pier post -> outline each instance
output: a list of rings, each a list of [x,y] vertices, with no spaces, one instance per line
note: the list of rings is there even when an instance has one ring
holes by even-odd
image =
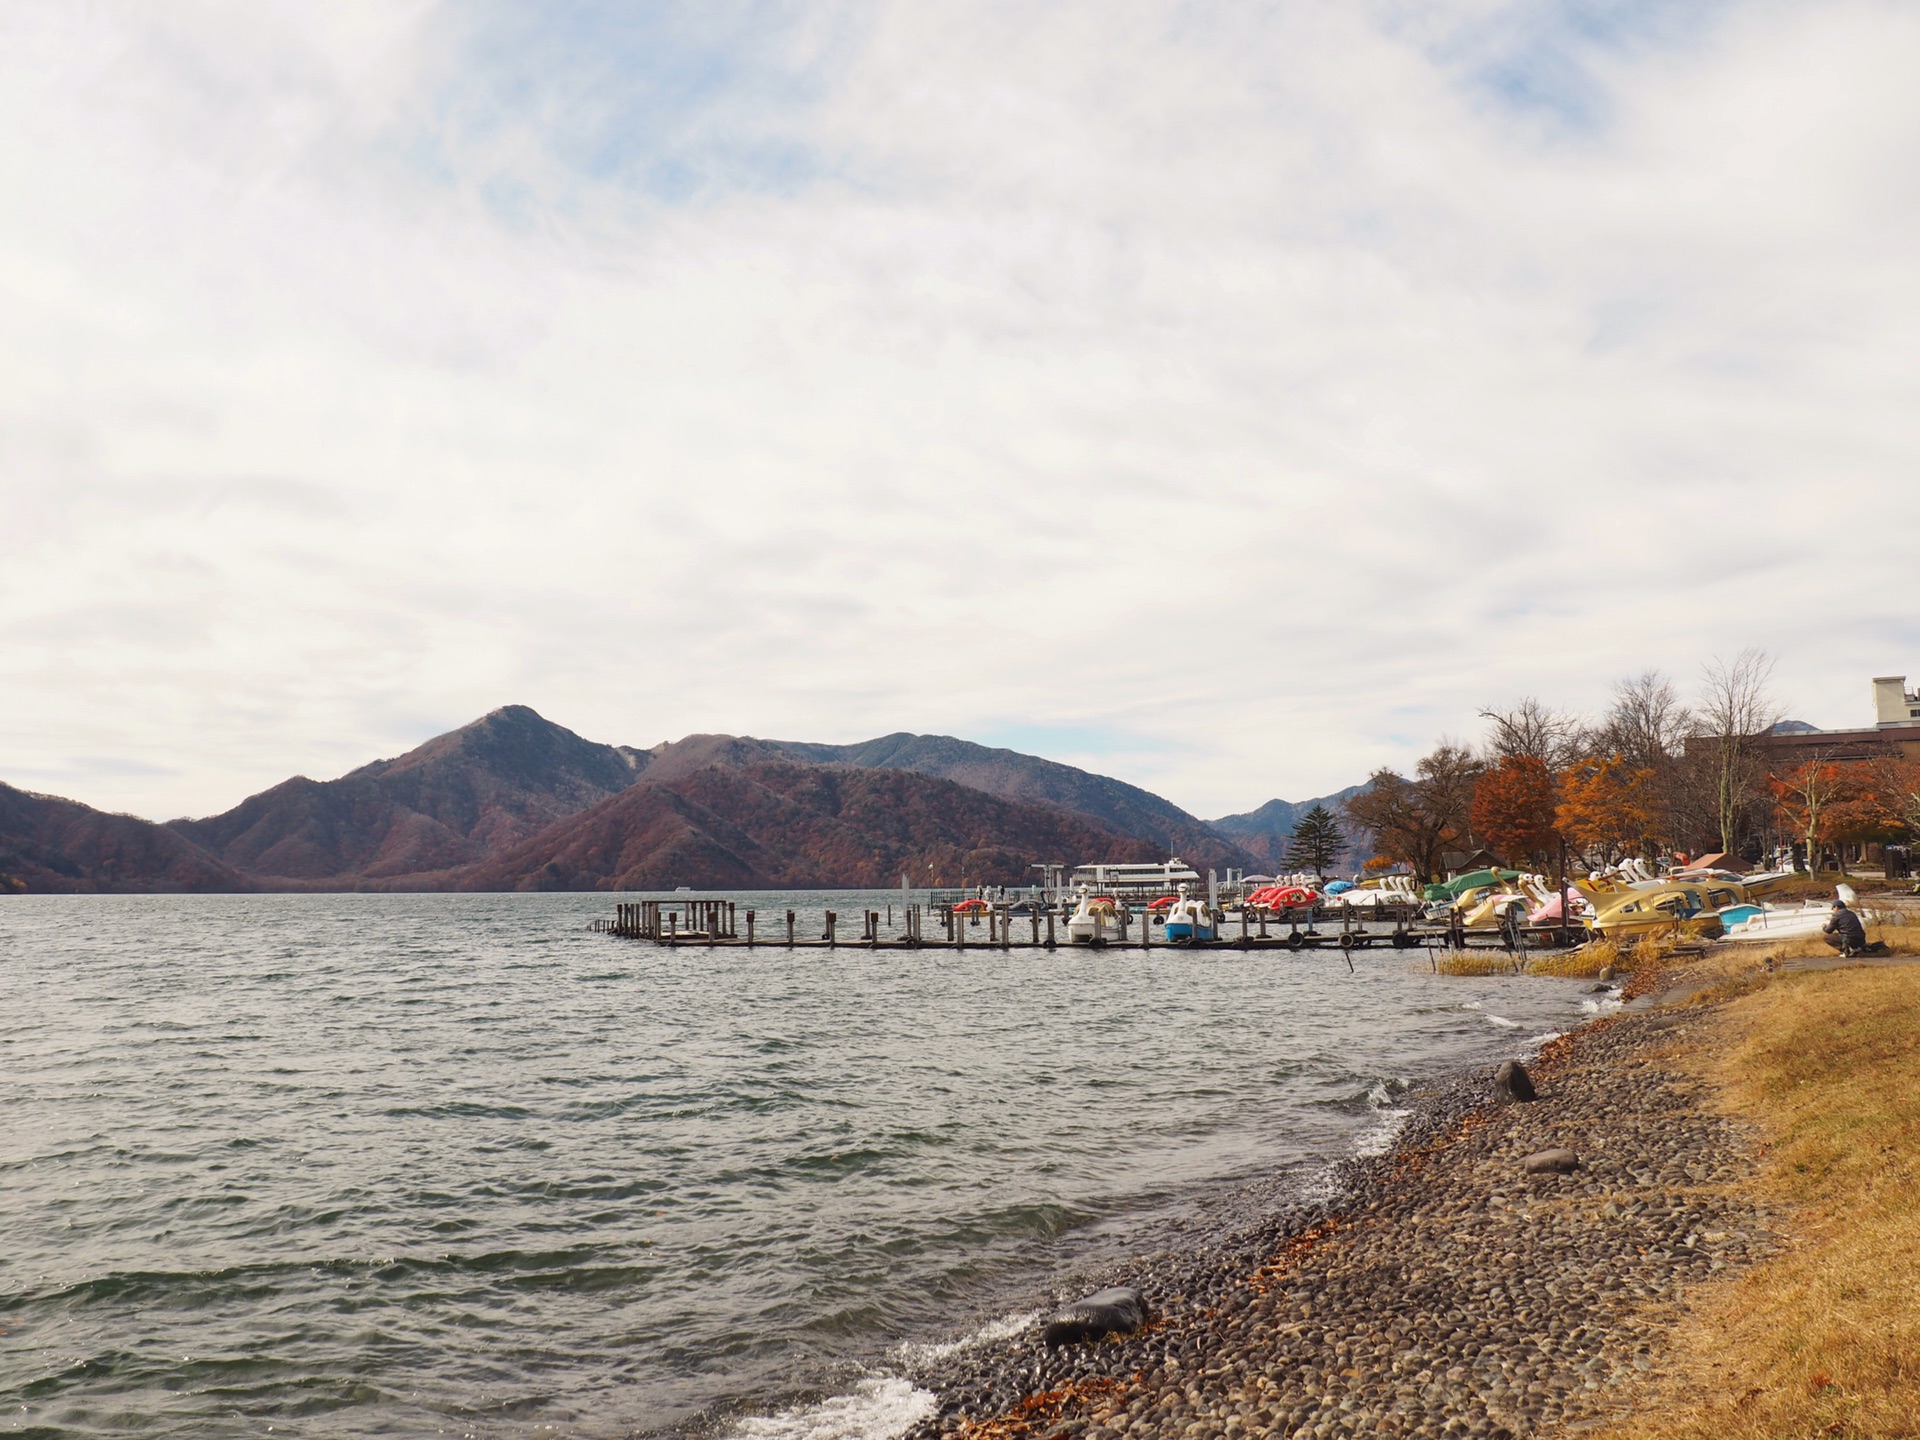
[[[678,912],[669,912],[668,919],[667,941],[671,944],[677,942],[678,920]]]
[[[1049,904],[1046,911],[1046,936],[1045,945],[1047,949],[1051,950],[1055,948],[1055,911],[1053,906]]]
[[[1243,899],[1240,908],[1240,936],[1241,948],[1247,948],[1249,940],[1249,918],[1246,905]]]
[[[1030,912],[1030,918],[1032,930],[1031,942],[1036,948],[1040,942],[1040,911],[1037,902],[1035,906]]]
[[[1262,906],[1259,910],[1259,938],[1268,939],[1268,910]]]
[[[966,937],[965,933],[966,923],[964,917],[957,916],[950,907],[948,911],[950,933],[956,950],[964,950]]]
[[[794,944],[795,912],[788,909],[785,913],[786,937],[786,943],[790,947]]]
[[[1003,911],[1000,917],[1000,943],[1003,950],[1011,949],[1011,926],[1012,918],[1010,913]]]
[[[837,912],[830,910],[825,912],[825,938],[829,948],[833,948],[837,945],[836,932]]]
[[[748,909],[745,916],[747,928],[746,943],[748,947],[752,948],[755,942],[755,913],[754,909]]]

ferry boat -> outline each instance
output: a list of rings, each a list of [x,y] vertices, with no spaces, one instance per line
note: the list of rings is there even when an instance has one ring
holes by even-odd
[[[1069,877],[1069,884],[1122,902],[1150,900],[1175,891],[1180,884],[1198,885],[1203,877],[1176,856],[1163,863],[1091,864],[1078,866]]]

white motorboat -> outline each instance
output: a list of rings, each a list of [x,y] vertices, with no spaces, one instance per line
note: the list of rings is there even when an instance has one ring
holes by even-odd
[[[1719,912],[1724,929],[1722,940],[1732,942],[1778,942],[1821,934],[1833,913],[1831,900],[1814,899],[1797,906],[1756,904],[1751,902],[1727,907]],[[1855,908],[1863,924],[1875,923],[1881,918],[1873,911]]]

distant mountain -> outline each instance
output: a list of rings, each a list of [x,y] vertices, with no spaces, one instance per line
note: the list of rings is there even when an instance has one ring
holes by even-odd
[[[525,707],[512,704],[393,759],[376,761],[333,781],[292,778],[213,818],[170,821],[170,828],[233,865],[264,878],[328,885],[441,871],[485,859],[633,784],[653,758],[646,752],[590,742]]]
[[[922,884],[930,871],[944,884],[1022,881],[1033,862],[1181,858],[1203,870],[1261,865],[1258,834],[1250,846],[1139,787],[1047,760],[940,736],[896,734],[848,746],[702,734],[643,750],[592,742],[522,706],[507,706],[393,759],[376,761],[331,781],[295,776],[216,816],[154,825],[36,796],[34,816],[16,820],[15,864],[0,863],[13,888],[312,889],[574,888],[603,885],[892,885],[905,868]],[[58,824],[40,812],[48,805],[70,807]]]
[[[1343,816],[1344,802],[1366,789],[1363,782],[1326,796],[1296,802],[1274,799],[1250,812],[1227,816],[1208,822],[1212,828],[1259,856],[1262,864],[1270,867],[1284,864],[1288,842],[1300,817],[1316,805],[1324,805],[1337,816]]]
[[[1029,864],[1039,861],[1164,859],[1158,846],[1047,806],[1018,804],[951,781],[902,770],[861,770],[849,766],[762,761],[650,769],[645,780],[485,862],[434,879],[435,888],[471,890],[579,890],[590,889],[891,887],[905,874],[917,885],[1009,884],[1030,881]]]
[[[135,817],[105,813],[71,800],[36,794],[0,784],[0,894],[25,890],[44,892],[235,892],[254,888],[248,877],[169,828]]]
[[[906,771],[945,778],[1016,803],[1048,805],[1104,823],[1115,831],[1150,842],[1164,853],[1151,858],[1165,859],[1174,854],[1201,870],[1248,867],[1255,859],[1234,838],[1149,791],[1114,779],[1008,749],[992,748],[946,736],[925,736],[902,732],[846,746],[772,741],[792,758],[822,763]]]

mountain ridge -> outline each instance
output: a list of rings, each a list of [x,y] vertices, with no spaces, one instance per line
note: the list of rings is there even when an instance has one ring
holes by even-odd
[[[373,760],[329,781],[293,776],[216,815],[154,823],[132,817],[109,817],[73,801],[53,819],[47,796],[0,828],[0,855],[16,855],[12,883],[37,888],[87,886],[285,890],[507,888],[638,882],[681,885],[698,876],[757,884],[893,884],[901,863],[955,872],[942,883],[1024,880],[1029,862],[1182,858],[1204,871],[1259,864],[1258,834],[1252,847],[1139,786],[1042,758],[950,737],[899,732],[845,745],[699,733],[644,749],[589,740],[521,705],[506,705],[394,757]],[[608,815],[633,828],[628,836],[610,832]],[[608,806],[637,789],[654,797]]]

